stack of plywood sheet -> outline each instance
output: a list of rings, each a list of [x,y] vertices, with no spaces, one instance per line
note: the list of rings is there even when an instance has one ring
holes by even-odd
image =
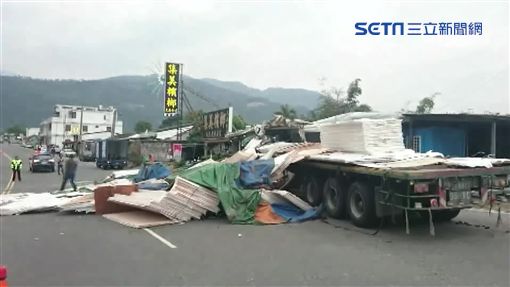
[[[180,177],[176,177],[174,185],[170,191],[157,191],[141,190],[130,195],[116,194],[112,197],[108,199],[108,201],[139,208],[164,215],[174,223],[189,221],[193,218],[199,219],[209,211],[216,213],[219,211],[219,199],[216,193],[208,189]]]
[[[401,151],[405,149],[403,142],[401,119],[390,118],[388,119],[360,119],[321,126],[321,143],[323,147],[348,152],[372,154]]]

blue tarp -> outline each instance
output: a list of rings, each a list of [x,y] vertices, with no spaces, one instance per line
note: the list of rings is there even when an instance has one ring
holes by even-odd
[[[305,211],[293,205],[289,204],[278,204],[274,203],[276,204],[271,204],[274,213],[275,213],[289,222],[301,222],[309,220],[316,219],[320,217],[320,208],[315,208]]]
[[[240,172],[239,183],[242,187],[247,188],[256,188],[262,186],[271,184],[271,177],[270,179],[271,172],[274,167],[274,159],[268,160],[260,160],[244,161],[240,163]]]
[[[138,182],[146,180],[153,178],[158,179],[162,179],[168,177],[171,173],[170,169],[166,166],[161,163],[157,162],[149,165],[143,165],[140,169],[138,174],[135,178],[135,182]]]
[[[156,190],[165,190],[169,189],[170,185],[170,184],[163,180],[155,180],[153,181],[146,181],[138,183],[138,187],[139,189]]]

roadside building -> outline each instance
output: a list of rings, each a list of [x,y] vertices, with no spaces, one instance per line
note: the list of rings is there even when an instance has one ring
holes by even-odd
[[[29,137],[34,136],[38,136],[40,131],[40,128],[38,127],[34,127],[30,128],[26,128],[25,136],[28,138]]]
[[[65,141],[71,141],[78,142],[80,134],[80,125],[82,137],[91,138],[103,138],[111,136],[111,134],[118,134],[122,133],[123,125],[122,121],[117,119],[117,110],[113,107],[107,107],[101,106],[95,107],[83,106],[61,105],[56,105],[52,116],[41,122],[40,127],[40,135],[42,144],[53,144],[60,145]]]
[[[403,117],[403,130],[405,146],[418,152],[426,152],[430,150],[440,152],[448,156],[456,156],[460,157],[469,156],[481,156],[494,155],[497,157],[510,158],[510,115],[482,114],[405,114]]]
[[[179,129],[175,128],[169,128],[159,129],[155,131],[147,132],[136,134],[121,134],[106,140],[107,143],[116,142],[119,144],[105,144],[106,148],[102,149],[101,153],[96,152],[96,156],[101,159],[104,158],[109,159],[108,154],[116,154],[121,158],[127,160],[130,166],[136,166],[142,163],[144,159],[147,160],[150,158],[155,161],[165,162],[174,160],[179,161],[183,160],[188,161],[203,155],[203,144],[197,143],[191,143],[187,142],[191,130],[194,126],[184,126]],[[118,150],[118,147],[128,147]]]

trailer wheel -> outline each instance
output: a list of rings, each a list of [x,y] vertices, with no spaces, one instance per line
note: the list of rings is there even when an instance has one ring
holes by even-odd
[[[355,182],[349,187],[348,198],[348,211],[350,218],[354,225],[361,227],[370,227],[374,226],[377,222],[377,218],[375,210],[375,196],[372,189],[369,185],[359,182]]]
[[[441,222],[445,222],[450,220],[454,218],[460,213],[461,209],[453,209],[451,210],[438,210],[432,211],[432,216],[433,222],[437,222],[437,223]],[[419,213],[421,217],[425,220],[429,220],[429,212],[427,211],[420,211]]]
[[[328,215],[334,218],[341,218],[345,217],[345,210],[346,202],[345,204],[346,195],[344,191],[338,183],[336,177],[329,177],[324,184],[323,188],[323,192],[324,202]]]
[[[321,204],[322,200],[322,194],[320,189],[319,180],[314,176],[306,176],[302,186],[308,203],[313,206],[317,206]]]

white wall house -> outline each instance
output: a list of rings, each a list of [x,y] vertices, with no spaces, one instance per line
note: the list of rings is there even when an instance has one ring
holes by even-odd
[[[33,127],[31,128],[26,128],[26,132],[25,135],[26,137],[37,136],[39,135],[40,129],[39,127]]]
[[[80,131],[80,121],[82,110],[82,106],[61,105],[56,105],[52,116],[41,122],[40,127],[40,135],[43,144],[55,144],[61,146],[63,141],[68,140],[75,141],[79,139]],[[93,134],[102,135],[101,139],[106,135],[110,135],[114,127],[114,133],[118,134],[122,133],[123,126],[122,121],[113,119],[118,116],[116,109],[112,107],[93,107],[83,106],[82,139],[87,139],[94,138]]]

